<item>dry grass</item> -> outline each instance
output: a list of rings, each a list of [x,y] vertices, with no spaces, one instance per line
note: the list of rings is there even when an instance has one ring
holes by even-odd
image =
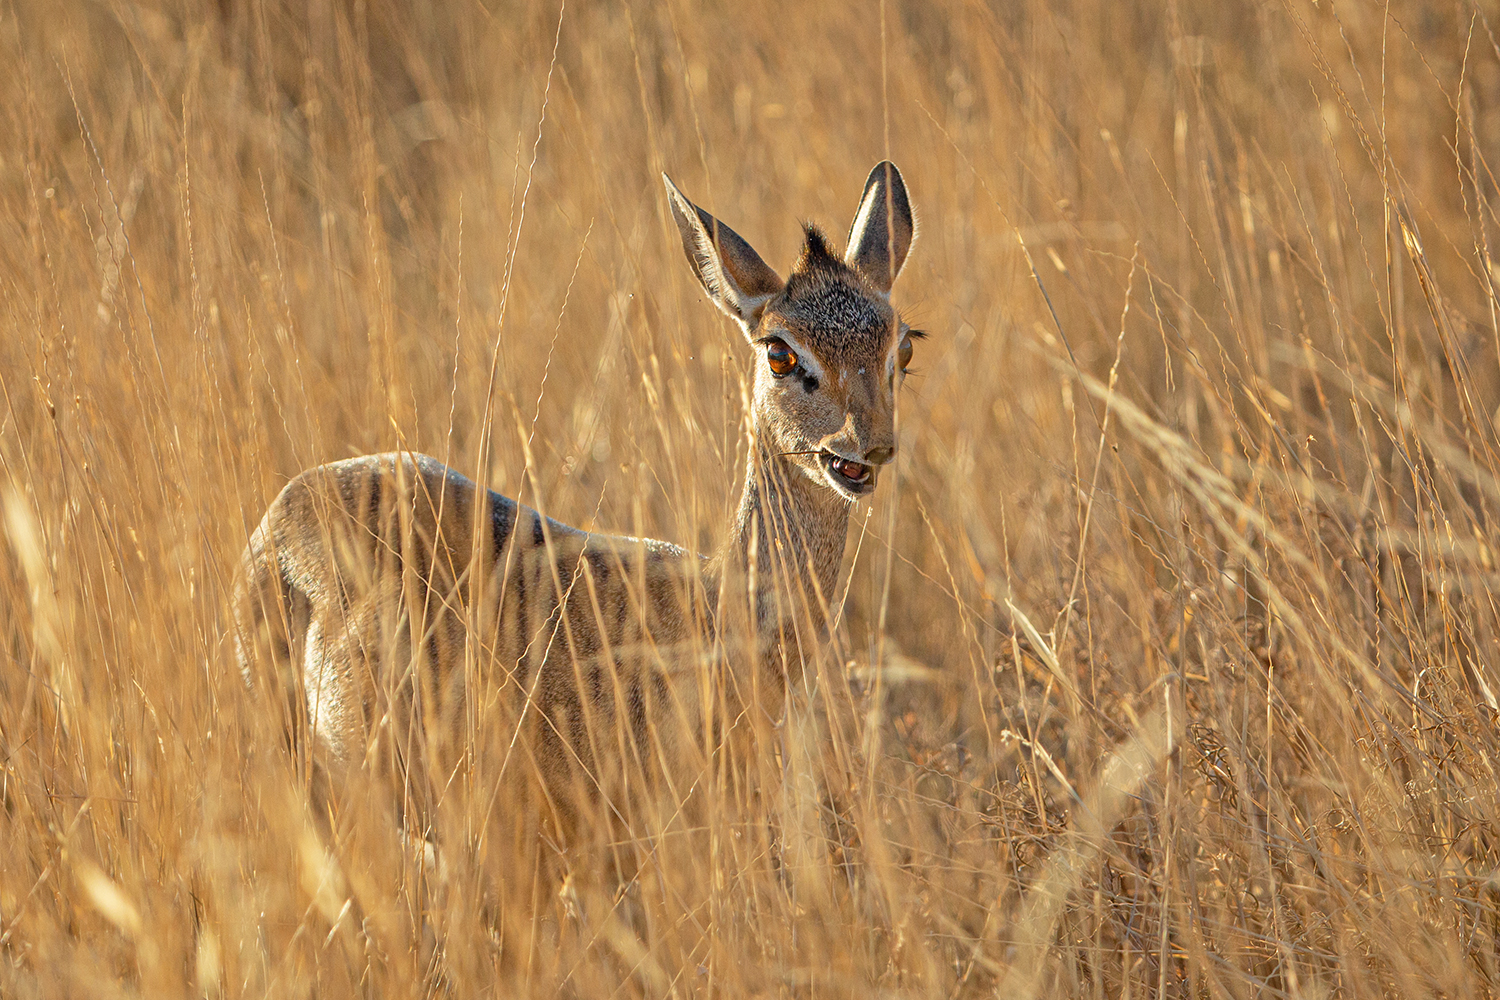
[[[11,1],[0,21],[0,995],[986,996],[1492,996],[1500,973],[1497,505],[1496,141],[1500,141],[1500,19],[1467,4],[1026,2],[719,5],[573,3],[559,7],[481,0],[414,14],[392,0],[325,4]],[[224,646],[229,576],[250,529],[286,477],[319,461],[399,446],[428,452],[566,520],[712,546],[742,474],[743,342],[702,300],[678,249],[657,175],[662,169],[785,268],[806,216],[842,232],[868,166],[888,152],[907,174],[922,230],[895,297],[929,331],[903,404],[901,462],[851,531],[848,601],[816,689],[802,693],[751,798],[725,797],[700,838],[636,831],[640,877],[615,911],[600,879],[532,880],[529,906],[496,906],[490,888],[531,855],[481,823],[450,830],[447,885],[422,876],[385,811],[350,806],[326,838],[288,772],[275,724],[248,704]]]

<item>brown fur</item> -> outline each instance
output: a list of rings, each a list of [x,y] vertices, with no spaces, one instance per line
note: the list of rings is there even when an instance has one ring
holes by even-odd
[[[862,204],[846,261],[835,257],[815,229],[784,284],[745,242],[666,184],[690,262],[713,300],[740,323],[751,343],[780,336],[819,374],[816,387],[805,377],[775,378],[757,345],[751,422],[755,443],[738,513],[718,553],[705,560],[667,542],[587,533],[546,518],[423,456],[388,453],[329,464],[301,473],[276,498],[248,544],[237,589],[238,650],[247,681],[274,692],[296,747],[338,786],[341,773],[378,762],[404,781],[422,826],[454,773],[482,745],[499,754],[498,771],[528,772],[563,838],[583,799],[601,803],[616,817],[630,813],[626,790],[665,787],[679,804],[733,727],[779,714],[785,685],[822,629],[841,560],[851,497],[872,491],[878,466],[894,455],[895,346],[906,332],[885,297],[911,241],[911,222],[900,174],[884,163],[871,174],[864,196],[905,213],[888,227]],[[831,455],[869,466],[868,481],[841,492],[826,464]]]

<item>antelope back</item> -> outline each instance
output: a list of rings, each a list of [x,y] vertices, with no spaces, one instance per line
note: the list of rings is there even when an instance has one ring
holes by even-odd
[[[317,751],[335,775],[373,761],[394,775],[419,813],[432,810],[431,790],[451,787],[456,768],[532,782],[537,804],[553,812],[554,830],[573,826],[576,802],[601,799],[623,815],[631,790],[654,788],[659,775],[703,761],[703,672],[712,668],[710,609],[698,558],[666,542],[580,532],[476,485],[426,456],[377,455],[321,466],[293,479],[269,508],[245,556],[239,605],[241,661],[252,684],[268,681],[279,691],[295,745]]]

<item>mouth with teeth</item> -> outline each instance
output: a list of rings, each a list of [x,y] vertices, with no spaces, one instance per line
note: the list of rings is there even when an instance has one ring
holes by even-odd
[[[855,462],[829,452],[822,452],[821,459],[826,473],[831,482],[842,491],[853,496],[861,496],[873,487],[874,471],[870,466]]]

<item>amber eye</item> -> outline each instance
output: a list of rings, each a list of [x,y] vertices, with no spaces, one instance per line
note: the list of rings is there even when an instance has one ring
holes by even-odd
[[[767,359],[772,372],[777,376],[784,376],[793,372],[798,364],[797,356],[784,341],[777,339],[769,342],[767,346]]]
[[[913,345],[910,338],[907,337],[902,339],[898,348],[898,352],[897,361],[899,370],[904,373],[907,369],[912,357],[913,351]]]

